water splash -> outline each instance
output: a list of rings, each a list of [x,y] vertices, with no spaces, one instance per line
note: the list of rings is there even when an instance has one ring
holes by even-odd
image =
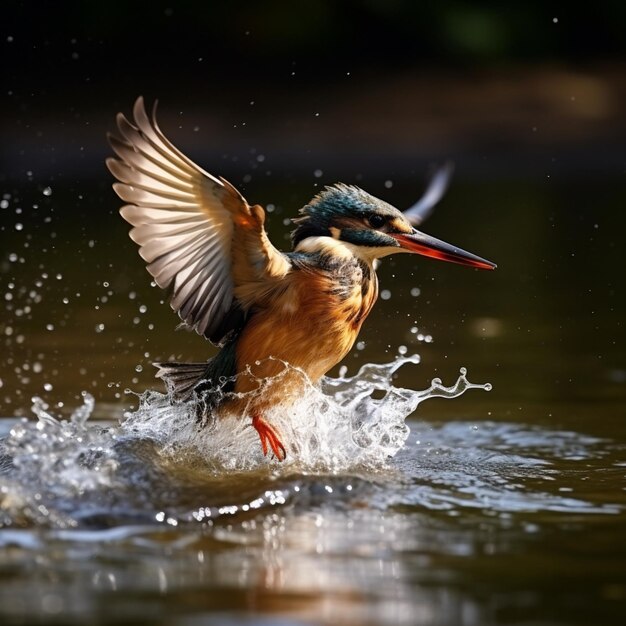
[[[83,405],[75,409],[68,420],[58,419],[48,412],[48,405],[38,397],[33,398],[32,410],[38,418],[36,424],[24,419],[14,426],[3,446],[4,452],[8,454],[14,467],[18,469],[23,478],[30,478],[38,484],[52,490],[59,489],[66,493],[70,490],[74,493],[81,493],[86,490],[90,490],[102,485],[109,485],[117,467],[111,445],[115,439],[115,434],[105,429],[88,427],[86,423],[94,408],[94,397],[83,391]]]
[[[115,434],[109,430],[86,425],[94,407],[94,397],[83,391],[83,405],[75,409],[68,420],[62,420],[54,416],[48,411],[49,407],[40,397],[33,398],[32,412],[37,416],[37,422],[21,419],[11,429],[7,438],[0,442],[0,476],[6,479],[0,491],[0,526],[7,525],[6,520],[20,524],[28,521],[38,523],[51,523],[57,526],[70,526],[74,524],[73,518],[63,513],[64,505],[80,497],[87,492],[91,492],[113,485],[118,464],[114,450]],[[49,503],[54,502],[54,509]]]
[[[303,372],[296,371],[302,378],[302,393],[296,402],[275,406],[263,415],[280,433],[287,450],[287,460],[280,466],[291,471],[340,472],[355,468],[376,468],[382,466],[401,449],[410,432],[405,420],[424,400],[434,397],[455,398],[471,388],[490,390],[490,385],[469,383],[464,367],[453,386],[446,387],[436,378],[428,389],[420,391],[395,387],[392,383],[393,375],[402,365],[419,362],[419,356],[399,357],[388,364],[365,364],[353,377],[324,378],[319,387],[310,383]],[[164,455],[191,464],[201,464],[213,471],[246,471],[268,464],[262,455],[258,436],[248,420],[238,415],[226,415],[199,425],[197,401],[173,404],[169,395],[147,392],[140,399],[140,409],[127,415],[123,427],[140,435],[152,437],[162,443]],[[263,382],[259,381],[259,390],[245,394],[224,394],[247,402],[264,393]],[[294,369],[285,362],[283,371],[272,380],[272,384],[280,384],[280,377],[294,376]]]
[[[125,515],[131,501],[138,511],[150,511],[147,518],[155,520],[154,509],[174,500],[184,481],[213,480],[211,489],[220,494],[220,483],[244,471],[268,476],[318,473],[327,475],[381,469],[403,446],[410,432],[405,420],[423,400],[432,397],[455,397],[470,388],[488,389],[488,385],[474,385],[467,380],[464,369],[454,385],[445,387],[436,379],[427,390],[417,391],[395,387],[391,379],[402,365],[419,362],[419,356],[408,356],[387,364],[365,364],[356,375],[325,379],[316,387],[305,378],[302,396],[293,404],[273,408],[265,417],[280,431],[288,450],[287,462],[281,463],[263,457],[257,433],[248,420],[235,415],[209,419],[205,426],[198,423],[198,402],[172,403],[170,396],[152,391],[142,394],[138,410],[126,414],[121,426],[87,425],[94,406],[93,396],[83,392],[84,403],[66,420],[57,418],[42,399],[34,397],[32,409],[38,421],[19,420],[0,444],[0,475],[4,479],[0,497],[0,526],[34,523],[70,527],[79,523],[80,516]],[[224,508],[225,498],[216,494],[216,512]],[[258,493],[251,493],[250,502],[260,502]],[[279,377],[294,373],[287,365]],[[275,500],[263,497],[270,505]]]
[[[454,385],[446,386],[437,378],[422,392],[395,386],[392,381],[399,367],[420,362],[416,355],[385,364],[366,364],[354,375],[323,379],[319,386],[307,384],[296,404],[276,408],[265,416],[279,429],[289,452],[284,463],[263,457],[257,433],[248,420],[234,415],[210,419],[204,427],[197,420],[197,402],[172,404],[169,395],[152,392],[141,395],[139,409],[126,415],[122,424],[87,423],[95,402],[84,392],[84,402],[67,421],[59,419],[42,400],[35,398],[32,407],[38,421],[15,421],[2,439],[0,422],[0,527],[108,528],[112,526],[210,524],[271,511],[286,506],[306,506],[323,502],[334,507],[353,507],[355,502],[366,502],[381,510],[398,505],[446,511],[449,515],[471,510],[495,514],[545,511],[580,514],[616,514],[623,510],[618,502],[610,506],[582,493],[577,498],[570,488],[571,477],[561,477],[555,465],[597,462],[606,467],[605,454],[612,454],[610,444],[574,433],[490,422],[473,425],[461,422],[434,425],[423,421],[412,424],[412,436],[405,420],[424,400],[435,397],[453,398],[472,388],[488,390],[491,386],[469,383],[464,368]]]

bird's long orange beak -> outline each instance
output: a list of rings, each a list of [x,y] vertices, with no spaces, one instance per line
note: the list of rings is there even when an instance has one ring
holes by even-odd
[[[387,233],[397,240],[401,247],[410,252],[437,259],[464,265],[476,268],[492,270],[496,268],[496,264],[433,237],[425,234],[415,229],[412,234],[398,233]]]

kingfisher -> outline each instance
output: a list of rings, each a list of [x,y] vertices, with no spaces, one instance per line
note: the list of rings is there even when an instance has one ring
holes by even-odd
[[[481,269],[494,269],[496,264],[416,230],[445,192],[451,168],[439,170],[421,200],[404,213],[358,187],[341,183],[327,187],[300,210],[291,237],[293,251],[281,252],[270,242],[265,227],[266,211],[259,205],[249,204],[231,183],[202,169],[170,142],[156,123],[156,102],[149,117],[142,96],[134,103],[132,123],[120,112],[115,119],[119,134],[107,135],[116,157],[107,158],[107,166],[117,180],[112,187],[125,204],[119,212],[132,227],[129,233],[157,286],[171,291],[170,305],[188,327],[221,349],[217,355],[202,363],[156,362],[157,376],[165,382],[173,402],[203,400],[204,411],[215,415],[236,414],[251,421],[258,434],[264,456],[270,450],[280,462],[288,454],[280,431],[267,420],[268,408],[300,396],[307,378],[314,384],[347,355],[378,296],[377,260],[394,253],[411,253]]]

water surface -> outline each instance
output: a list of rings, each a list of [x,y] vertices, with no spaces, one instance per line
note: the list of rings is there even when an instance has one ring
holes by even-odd
[[[331,397],[345,390],[355,399],[363,379],[383,405],[390,391],[428,389],[435,376],[452,386],[464,365],[472,382],[493,384],[493,391],[471,390],[452,400],[430,399],[417,407],[394,405],[389,425],[396,437],[387,453],[357,459],[354,450],[337,459],[311,447],[309,461],[278,465],[245,448],[255,442],[250,429],[241,431],[230,455],[174,436],[138,410],[139,398],[124,391],[155,387],[150,362],[174,357],[193,360],[209,356],[210,346],[195,336],[173,330],[176,320],[142,266],[105,184],[31,182],[6,191],[2,207],[0,275],[2,357],[0,375],[0,436],[5,444],[0,462],[0,614],[4,623],[45,623],[282,624],[337,623],[370,624],[622,624],[626,618],[626,355],[624,349],[624,252],[619,235],[626,225],[623,188],[611,181],[568,183],[556,181],[458,184],[424,230],[498,262],[498,272],[482,273],[406,256],[386,261],[380,271],[382,297],[360,335],[361,342],[344,362],[350,383],[326,388]],[[314,190],[304,185],[280,192],[270,186],[245,190],[250,200],[276,203],[269,219],[274,242],[287,244],[283,222]],[[324,441],[344,451],[362,417],[374,426],[382,420],[371,403],[360,414],[355,403],[349,427],[331,419]],[[412,181],[398,181],[390,191],[374,179],[363,187],[404,207],[418,194]],[[31,413],[32,396],[39,396],[56,418],[66,418],[85,401],[83,390],[96,398],[92,416],[83,424],[87,411],[59,424]],[[391,363],[417,353],[422,362],[405,364],[381,384],[356,374],[362,365]],[[229,469],[223,464],[232,458],[243,460]],[[383,432],[375,445],[389,445]]]

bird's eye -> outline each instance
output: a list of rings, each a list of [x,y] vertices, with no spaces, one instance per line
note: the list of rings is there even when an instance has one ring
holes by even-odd
[[[368,217],[368,221],[369,225],[373,228],[379,228],[383,226],[386,222],[386,219],[382,216],[377,214],[373,214]]]

